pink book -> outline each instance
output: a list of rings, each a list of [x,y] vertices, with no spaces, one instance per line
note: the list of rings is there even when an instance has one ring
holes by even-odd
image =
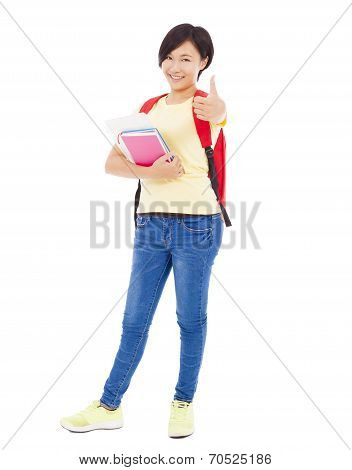
[[[127,158],[139,165],[146,166],[151,166],[156,159],[169,152],[170,152],[169,148],[159,132],[155,127],[150,129],[129,130],[118,133],[117,141]]]

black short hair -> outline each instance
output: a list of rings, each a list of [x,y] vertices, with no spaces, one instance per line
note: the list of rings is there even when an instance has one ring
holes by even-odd
[[[158,58],[160,69],[162,63],[170,53],[184,42],[190,40],[197,49],[202,59],[208,58],[207,63],[203,70],[199,71],[197,82],[202,72],[202,71],[209,67],[212,61],[214,54],[214,49],[212,40],[208,32],[202,27],[198,26],[194,26],[188,23],[183,23],[174,27],[167,33],[160,46]]]

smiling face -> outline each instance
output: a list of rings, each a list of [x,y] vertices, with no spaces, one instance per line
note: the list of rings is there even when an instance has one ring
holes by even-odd
[[[166,59],[162,63],[162,70],[166,78],[170,85],[171,89],[177,92],[183,91],[195,86],[199,71],[204,69],[209,58],[202,59],[197,48],[196,48],[191,41],[187,40],[167,55]]]

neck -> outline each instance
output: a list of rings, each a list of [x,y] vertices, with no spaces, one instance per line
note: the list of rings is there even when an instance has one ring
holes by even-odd
[[[175,103],[182,102],[190,98],[194,95],[197,90],[197,86],[193,85],[192,86],[186,89],[182,90],[173,90],[168,94],[167,98],[167,102],[171,102],[171,101]]]

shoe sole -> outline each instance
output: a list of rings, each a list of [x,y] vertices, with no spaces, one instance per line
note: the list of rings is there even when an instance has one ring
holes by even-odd
[[[185,434],[180,435],[182,434],[170,434],[169,432],[168,436],[171,438],[182,438],[187,437],[193,434],[194,432],[193,430],[191,433],[184,435]]]
[[[119,429],[123,427],[123,423],[122,423],[118,421],[112,421],[108,422],[78,427],[60,423],[63,428],[68,430],[72,432],[76,432],[80,433],[83,432],[87,432],[95,430],[108,430]]]

